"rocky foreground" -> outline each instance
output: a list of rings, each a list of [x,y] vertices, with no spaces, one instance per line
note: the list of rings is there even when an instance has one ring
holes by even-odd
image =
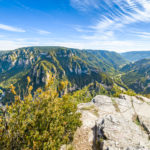
[[[140,96],[133,97],[125,95],[121,95],[120,98],[112,98],[107,96],[97,95],[91,102],[87,103],[79,104],[78,107],[78,111],[82,113],[82,119],[83,125],[76,131],[73,143],[73,146],[75,150],[113,150],[150,150],[150,99]]]

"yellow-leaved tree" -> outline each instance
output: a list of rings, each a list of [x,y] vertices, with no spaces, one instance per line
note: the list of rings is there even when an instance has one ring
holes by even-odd
[[[61,145],[70,143],[73,139],[73,135],[76,130],[81,124],[80,118],[80,114],[75,111],[77,111],[77,107],[73,100],[66,96],[61,97],[60,99],[58,95],[59,91],[49,88],[53,83],[50,79],[49,87],[46,87],[46,90],[38,89],[34,94],[34,96],[31,95],[32,87],[30,84],[31,81],[29,77],[27,78],[28,84],[28,88],[27,95],[22,99],[17,94],[16,96],[15,87],[11,85],[11,90],[14,95],[15,93],[15,101],[12,105],[8,106],[2,108],[2,112],[0,116],[0,150],[55,150],[59,149]],[[62,91],[65,85],[61,85],[58,89]]]

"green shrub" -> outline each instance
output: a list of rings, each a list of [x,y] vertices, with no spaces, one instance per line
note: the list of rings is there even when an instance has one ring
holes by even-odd
[[[3,150],[14,150],[12,149],[19,150],[54,150],[59,149],[61,145],[70,143],[73,139],[73,135],[76,130],[81,124],[80,118],[80,114],[76,112],[78,107],[73,103],[72,99],[69,99],[66,95],[61,98],[58,97],[58,92],[54,91],[55,90],[48,89],[45,91],[38,89],[32,98],[31,94],[32,86],[28,85],[28,92],[27,96],[25,96],[23,101],[18,95],[15,95],[15,101],[12,105],[6,107],[3,113],[0,117],[0,149]],[[15,94],[15,89],[12,85],[12,92]],[[30,82],[29,77],[28,82]]]

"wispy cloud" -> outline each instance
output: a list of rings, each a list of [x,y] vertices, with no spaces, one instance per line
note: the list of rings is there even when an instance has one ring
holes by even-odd
[[[27,10],[33,11],[32,10],[32,9],[20,1],[16,0],[14,0],[18,6]]]
[[[148,41],[144,41],[150,38],[150,33],[145,30],[144,32],[141,32],[141,26],[136,27],[131,29],[132,25],[136,24],[145,23],[150,23],[150,0],[96,0],[70,0],[73,7],[80,11],[86,11],[88,12],[92,10],[90,9],[95,9],[93,14],[97,13],[97,15],[95,15],[95,22],[91,25],[83,27],[77,28],[75,28],[75,30],[83,34],[80,38],[84,40],[83,44],[84,43],[88,43],[86,45],[82,44],[86,47],[87,45],[90,47],[98,48],[98,47],[103,49],[126,50],[133,50],[146,49],[146,46],[150,48],[150,45]],[[126,39],[121,37],[125,36],[124,35],[129,38]],[[142,41],[138,41],[139,37]],[[133,39],[130,39],[130,35],[131,37]],[[90,31],[90,33],[88,32],[86,31]],[[132,31],[137,31],[135,32]]]
[[[38,30],[37,32],[42,35],[47,35],[51,34],[51,32],[44,30]]]
[[[114,39],[114,32],[112,31],[108,31],[102,34],[103,35],[96,33],[93,35],[86,35],[80,36],[83,38],[81,39],[90,40],[95,40],[99,41],[110,40]]]
[[[82,11],[86,11],[87,9],[91,8],[91,6],[95,8],[99,8],[98,1],[99,0],[70,0],[71,4],[73,7],[78,9]]]
[[[27,32],[23,29],[19,28],[7,25],[3,24],[0,24],[0,29],[3,30],[15,32]]]
[[[41,43],[40,39],[36,40],[38,39],[29,38],[29,39],[24,38],[16,39],[18,38],[14,39],[5,39],[1,40],[0,38],[0,50],[11,50],[16,49],[22,47],[33,46],[37,46],[41,44]]]
[[[91,27],[89,30],[89,27],[86,28],[82,26],[77,25],[73,27],[77,32],[86,33],[92,33],[94,31]]]
[[[98,22],[97,27],[100,26],[100,30],[101,28],[101,24],[105,23],[105,28],[108,24],[108,27],[113,26],[118,26],[122,27],[129,24],[133,23],[142,22],[150,22],[150,1],[148,0],[122,0],[118,2],[116,2],[113,0],[112,2],[119,7],[116,8],[117,13],[111,13],[114,15],[110,16],[104,16],[106,17]]]
[[[140,50],[150,50],[150,49],[147,48],[150,47],[149,41],[135,41],[123,40],[125,41],[118,40],[114,40],[100,41],[92,40],[91,42],[83,41],[79,40],[81,41],[74,41],[70,42],[72,41],[64,42],[48,42],[52,45],[57,46],[55,45],[62,46],[76,48],[85,49],[89,49],[106,50],[112,50],[117,52],[121,52],[137,50],[137,51]]]
[[[18,48],[24,46],[23,44],[12,40],[0,40],[0,50],[12,50],[16,48]]]
[[[40,45],[47,46],[62,46],[74,48],[86,49],[111,50],[119,52],[138,50],[150,50],[150,49],[147,48],[150,47],[149,40],[145,41],[139,41],[123,40],[125,41],[117,40],[103,40],[105,41],[99,40],[92,40],[90,39],[87,43],[87,40],[75,40],[77,41],[72,40],[60,39],[59,40],[46,38],[42,39],[43,38],[33,38],[25,39],[27,38],[22,38],[20,39],[11,40],[7,39],[3,40],[0,39],[0,50],[10,50],[15,49],[20,47],[35,46],[42,46]]]
[[[72,5],[81,11],[80,6],[85,8],[83,9],[89,11],[89,7],[97,8],[98,9],[97,13],[98,13],[100,17],[97,19],[97,23],[90,28],[94,28],[96,30],[113,30],[124,27],[124,26],[132,23],[141,22],[150,22],[150,0],[118,0],[120,1],[112,0],[103,0],[99,1],[95,0],[71,0]]]
[[[139,37],[146,38],[146,39],[150,39],[150,32],[133,32],[133,34]]]

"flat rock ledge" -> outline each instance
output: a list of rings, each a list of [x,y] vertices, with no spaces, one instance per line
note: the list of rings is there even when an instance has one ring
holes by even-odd
[[[136,96],[120,95],[120,98],[115,98],[102,95],[97,95],[92,101],[88,103],[83,103],[78,105],[78,110],[82,115],[81,119],[83,123],[81,127],[77,130],[74,137],[73,146],[74,150],[150,150],[150,99],[140,96]]]

